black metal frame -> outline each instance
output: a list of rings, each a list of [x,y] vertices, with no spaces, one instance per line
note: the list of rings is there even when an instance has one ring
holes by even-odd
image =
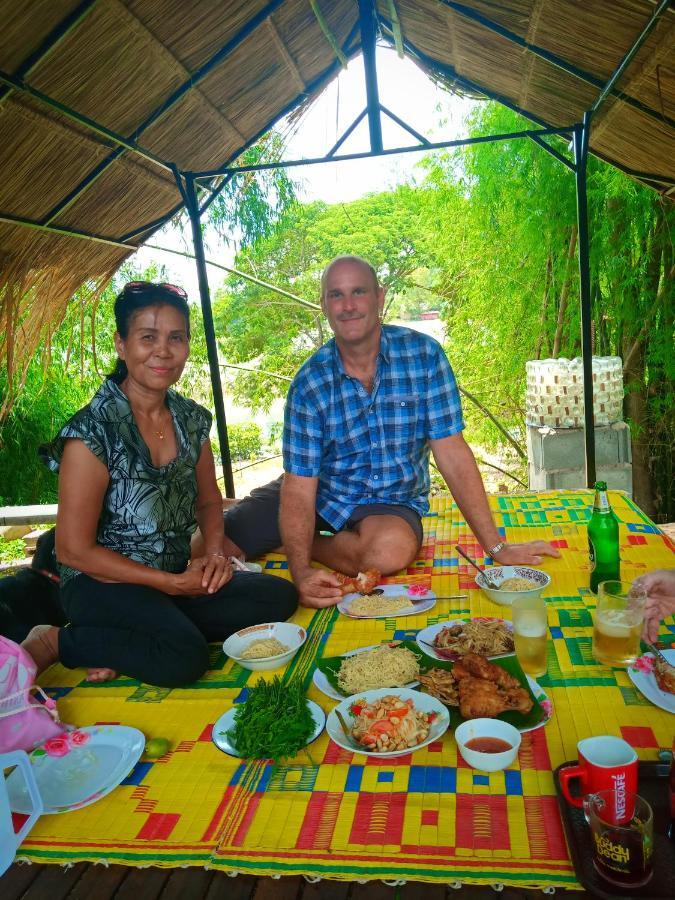
[[[577,205],[582,350],[584,378],[586,477],[589,487],[596,478],[593,405],[590,269],[587,186],[587,166],[591,120],[608,97],[615,98],[674,128],[675,122],[615,88],[618,81],[670,4],[670,0],[661,1],[611,77],[605,83],[556,55],[529,42],[471,8],[452,0],[438,0],[442,5],[496,33],[547,62],[599,89],[600,93],[580,123],[558,128],[516,106],[512,101],[458,74],[454,69],[426,55],[406,40],[405,49],[425,66],[447,76],[466,89],[499,102],[538,125],[537,129],[459,140],[432,143],[380,103],[375,58],[378,29],[390,32],[389,43],[395,43],[395,27],[378,12],[375,0],[358,0],[358,19],[341,50],[350,58],[359,48],[363,51],[367,105],[324,157],[245,166],[224,165],[205,172],[181,172],[173,163],[164,160],[137,144],[139,136],[236,48],[285,1],[269,1],[239,32],[125,138],[28,85],[24,79],[96,5],[99,0],[83,0],[13,74],[0,72],[0,101],[13,90],[23,91],[118,146],[39,222],[0,213],[0,221],[53,233],[95,241],[132,251],[138,247],[128,241],[161,227],[185,205],[191,224],[219,440],[227,497],[235,496],[221,380],[201,228],[201,216],[230,180],[242,173],[462,146],[502,140],[530,138],[575,174]],[[167,214],[118,238],[58,227],[52,222],[69,206],[125,151],[130,151],[172,172],[183,202]],[[383,147],[381,117],[384,113],[417,140],[416,145],[387,149]],[[337,151],[366,116],[369,124],[370,151],[336,156]],[[574,162],[544,140],[544,136],[560,136],[573,142]],[[312,93],[342,64],[337,60],[308,85],[306,93]],[[629,174],[666,185],[670,180],[657,174],[638,173],[624,169]],[[272,126],[272,121],[239,150],[237,155],[253,144]],[[298,104],[298,96],[278,114],[280,119]],[[201,180],[209,195],[200,205],[198,194]]]

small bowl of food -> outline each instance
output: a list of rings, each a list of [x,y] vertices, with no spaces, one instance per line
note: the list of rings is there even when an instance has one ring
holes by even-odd
[[[304,628],[290,622],[278,622],[250,626],[234,633],[223,642],[224,653],[244,668],[253,671],[269,671],[283,667],[292,659],[306,640],[306,632]]]
[[[488,586],[485,575],[481,573],[476,576],[476,583],[496,604],[510,606],[517,597],[538,597],[551,582],[550,576],[541,570],[524,566],[498,566],[489,568],[487,575],[491,583],[497,585],[498,590]]]
[[[471,768],[488,772],[504,770],[515,761],[521,742],[521,734],[515,727],[506,722],[491,718],[476,718],[464,722],[457,727],[454,735],[461,755]]]

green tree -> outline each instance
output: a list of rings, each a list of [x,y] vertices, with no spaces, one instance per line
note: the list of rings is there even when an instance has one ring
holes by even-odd
[[[438,290],[445,297],[444,316],[448,325],[448,350],[463,385],[488,406],[521,442],[525,432],[523,403],[526,359],[550,356],[574,356],[580,353],[579,297],[574,179],[564,167],[532,142],[520,141],[476,145],[427,160],[427,187],[434,186],[433,202],[427,205],[424,233],[430,237],[429,256],[434,256]],[[668,521],[673,515],[674,386],[673,327],[673,206],[597,159],[589,159],[589,197],[595,353],[623,356],[626,388],[625,418],[632,426],[634,445],[634,497],[647,512]],[[478,107],[468,127],[471,135],[517,130],[525,125],[516,115],[494,103]],[[470,436],[484,444],[496,447],[504,438],[489,419],[469,414]]]
[[[267,409],[274,398],[285,394],[289,380],[308,356],[330,338],[330,331],[318,307],[321,272],[330,259],[341,254],[357,254],[365,257],[376,267],[387,290],[386,316],[390,318],[413,305],[418,309],[423,305],[422,294],[430,295],[429,306],[437,306],[437,299],[428,286],[424,252],[417,244],[425,192],[406,185],[388,193],[371,195],[348,204],[296,203],[282,216],[271,234],[241,251],[236,258],[236,267],[307,301],[305,305],[233,275],[214,302],[214,317],[221,346],[229,363],[248,366],[268,376],[238,374],[233,382],[237,400]]]

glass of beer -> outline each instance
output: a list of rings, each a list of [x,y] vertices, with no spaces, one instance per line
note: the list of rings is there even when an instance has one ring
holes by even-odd
[[[547,609],[545,601],[541,596],[515,598],[512,607],[512,613],[514,641],[516,654],[522,668],[525,673],[535,678],[544,675],[547,670]]]
[[[646,591],[642,588],[626,582],[616,581],[606,581],[599,584],[596,609],[594,620],[592,653],[596,660],[605,665],[612,667],[629,667],[639,655],[646,600]]]

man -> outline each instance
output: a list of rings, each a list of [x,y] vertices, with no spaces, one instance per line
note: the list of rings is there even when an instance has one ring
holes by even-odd
[[[248,556],[269,550],[282,542],[302,604],[313,608],[334,605],[342,597],[334,573],[311,567],[311,559],[350,575],[373,567],[386,574],[401,570],[415,559],[422,540],[421,516],[428,511],[429,450],[469,525],[485,550],[501,564],[540,564],[543,555],[559,556],[558,552],[544,540],[512,545],[502,540],[493,521],[475,460],[461,433],[464,426],[456,381],[441,346],[434,339],[408,329],[380,324],[385,294],[371,265],[357,256],[341,256],[332,261],[322,274],[321,305],[335,336],[302,366],[290,388],[286,405],[283,450],[285,475],[226,512],[225,533]],[[279,535],[274,524],[280,494]]]

